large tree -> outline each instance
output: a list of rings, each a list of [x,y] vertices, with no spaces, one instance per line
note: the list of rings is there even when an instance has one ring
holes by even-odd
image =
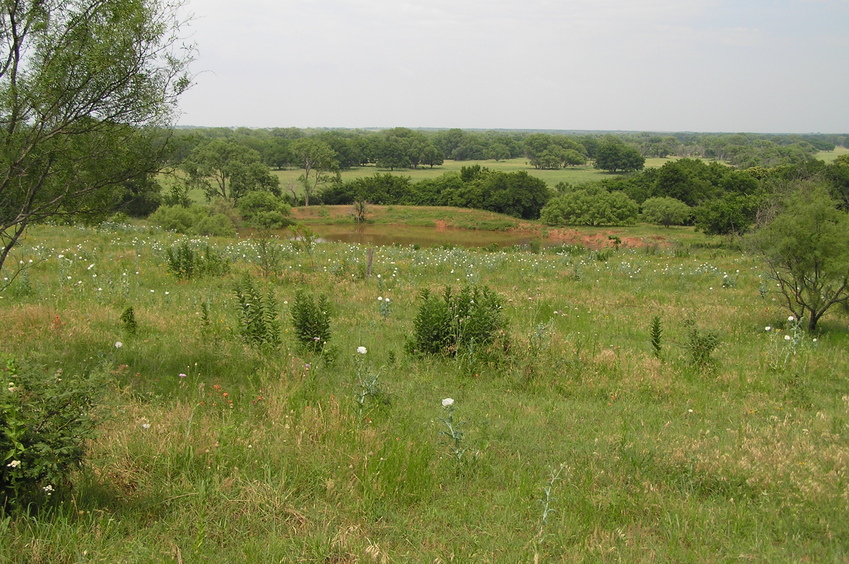
[[[317,190],[319,184],[327,180],[331,171],[338,171],[337,155],[328,143],[315,138],[306,137],[294,141],[291,145],[291,151],[300,167],[304,169],[304,174],[299,178],[303,189],[304,205],[309,206],[310,198]],[[297,202],[298,199],[293,187],[289,187],[293,192],[293,196]]]
[[[640,154],[638,150],[625,144],[620,140],[613,138],[604,140],[598,147],[595,156],[595,168],[614,173],[642,170],[645,163],[645,158]]]
[[[259,190],[268,191],[279,197],[279,178],[271,174],[267,165],[263,163],[259,152],[233,140],[217,138],[196,147],[181,166],[191,184],[203,189],[209,200],[218,197],[235,202],[249,192]]]
[[[772,278],[776,281],[789,309],[800,321],[806,318],[808,330],[814,331],[822,315],[833,305],[849,301],[849,214],[838,209],[838,202],[831,197],[825,187],[801,184],[776,205],[774,217],[750,236],[749,242],[764,258]]]
[[[113,204],[115,192],[122,190],[125,183],[156,171],[162,162],[164,142],[161,128],[171,124],[177,98],[189,85],[186,69],[191,54],[180,50],[178,6],[168,0],[3,0],[0,4],[0,269],[29,224],[62,214],[97,213]]]

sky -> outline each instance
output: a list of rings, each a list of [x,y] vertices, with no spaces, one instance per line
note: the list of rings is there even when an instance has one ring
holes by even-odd
[[[182,32],[198,49],[191,67],[195,84],[181,99],[179,125],[214,127],[434,128],[795,133],[849,133],[849,0],[238,0],[186,0],[185,10],[193,19]]]

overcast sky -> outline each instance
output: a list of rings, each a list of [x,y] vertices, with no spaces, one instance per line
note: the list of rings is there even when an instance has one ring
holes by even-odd
[[[196,84],[181,100],[181,125],[268,127],[402,127],[737,132],[849,133],[849,0],[187,0],[186,9],[195,16],[187,32],[199,51],[192,67]]]

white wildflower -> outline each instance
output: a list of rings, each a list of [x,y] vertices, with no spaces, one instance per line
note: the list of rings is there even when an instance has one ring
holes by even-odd
[[[14,468],[18,468],[16,467],[20,466],[21,462],[20,460],[12,460],[11,462],[7,464],[7,467]]]
[[[367,350],[366,347],[362,346],[358,346],[360,347],[357,347],[357,353],[364,355],[367,354]]]
[[[454,402],[454,399],[450,398],[444,398],[442,401],[442,406],[444,407],[448,407],[453,406]]]

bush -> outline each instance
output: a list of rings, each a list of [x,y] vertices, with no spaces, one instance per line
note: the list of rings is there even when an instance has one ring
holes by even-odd
[[[291,313],[296,337],[301,344],[308,349],[315,351],[321,350],[331,337],[329,305],[327,298],[323,295],[316,300],[311,296],[299,291],[295,297]]]
[[[94,437],[95,420],[92,414],[95,392],[103,385],[92,377],[79,377],[63,374],[61,369],[51,372],[36,367],[18,363],[11,357],[6,359],[3,371],[3,385],[0,389],[0,508],[7,503],[21,504],[37,495],[49,495],[69,482],[71,472],[81,467],[85,458],[85,442]]]
[[[266,191],[251,191],[239,199],[237,206],[247,227],[271,229],[282,229],[294,223],[289,219],[290,207],[283,200]]]
[[[426,289],[421,291],[419,311],[414,321],[414,332],[406,346],[409,353],[456,355],[460,350],[475,346],[490,346],[505,325],[501,298],[487,287],[466,286],[458,294],[452,294],[451,287],[446,287],[441,298],[432,294]]]
[[[166,250],[167,269],[180,280],[187,280],[199,276],[209,275],[216,276],[226,274],[229,270],[229,263],[206,243],[200,244],[182,240]]]
[[[686,203],[671,197],[654,197],[644,201],[642,207],[642,213],[644,220],[650,223],[661,225],[668,228],[671,225],[686,225],[690,221],[693,211]]]
[[[233,236],[236,232],[235,227],[231,219],[224,213],[211,213],[210,208],[196,205],[188,208],[179,206],[163,206],[150,216],[150,222],[167,230],[183,234],[217,236]]]
[[[553,226],[578,225],[598,226],[605,225],[615,226],[635,224],[639,209],[638,204],[622,192],[611,192],[580,189],[557,197],[549,201],[541,211],[540,218],[542,223]]]

